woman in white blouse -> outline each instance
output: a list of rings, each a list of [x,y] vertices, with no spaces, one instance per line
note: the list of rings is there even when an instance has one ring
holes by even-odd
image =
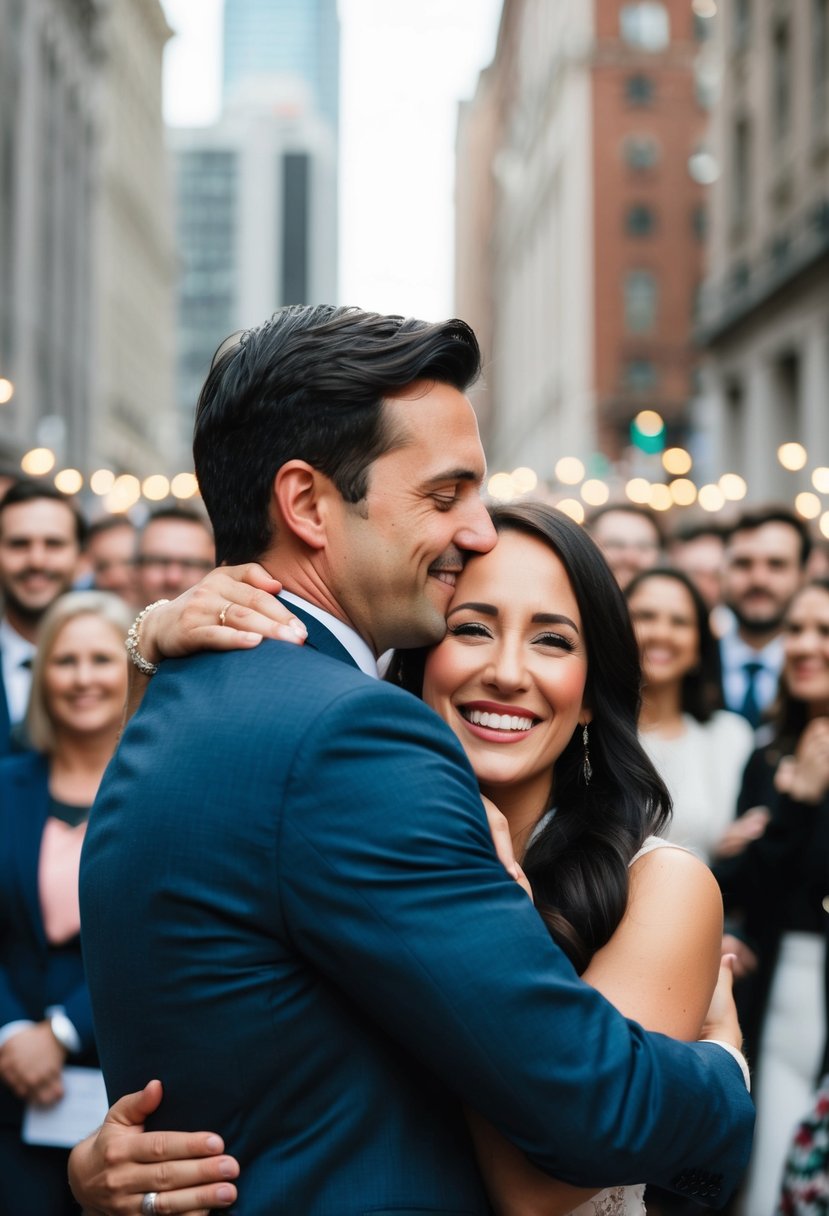
[[[723,709],[718,646],[709,625],[707,608],[690,579],[677,569],[655,567],[636,576],[625,591],[639,642],[644,682],[639,738],[672,794],[674,813],[667,835],[672,841],[692,849],[706,861],[716,857],[718,842],[733,818],[744,768],[754,745],[752,728],[742,717]]]

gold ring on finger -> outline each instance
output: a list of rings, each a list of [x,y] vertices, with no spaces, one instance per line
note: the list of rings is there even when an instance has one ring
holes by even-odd
[[[229,609],[233,606],[232,602],[227,602],[218,613],[218,621],[220,626],[224,627],[226,623],[226,617]]]

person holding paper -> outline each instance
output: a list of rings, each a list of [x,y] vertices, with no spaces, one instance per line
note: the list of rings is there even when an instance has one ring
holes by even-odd
[[[78,870],[87,816],[117,739],[126,692],[127,660],[124,644],[130,612],[116,596],[99,592],[73,592],[58,599],[43,619],[34,664],[27,727],[36,751],[0,761],[0,1211],[5,1216],[62,1216],[78,1212],[65,1179],[69,1148],[99,1121],[83,1100],[94,1074],[77,1073],[77,1091],[65,1094],[64,1064],[96,1066],[90,1003],[84,975],[79,933]]]

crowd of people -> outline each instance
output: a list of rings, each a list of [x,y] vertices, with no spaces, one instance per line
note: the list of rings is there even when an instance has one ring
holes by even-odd
[[[731,1210],[740,1216],[806,1215],[827,1169],[798,1170],[796,1148],[827,1069],[829,858],[829,559],[798,515],[773,504],[666,536],[661,516],[624,502],[606,505],[581,527],[541,501],[482,509],[483,464],[465,392],[478,367],[474,335],[346,310],[291,309],[225,351],[205,386],[197,421],[196,458],[208,512],[165,506],[138,527],[122,515],[87,524],[77,503],[43,481],[15,480],[0,504],[0,1208],[11,1216],[136,1212],[187,1211],[228,1208],[254,1213],[422,1209],[623,1216],[683,1212],[736,1186],[745,1157],[742,1087],[712,1055],[649,1036],[588,995],[592,987],[647,1032],[735,1045],[718,975],[722,945],[734,958],[735,990],[758,1111],[756,1151]],[[116,1114],[75,1150],[56,1144],[29,1135],[28,1112],[61,1103],[66,1065],[97,1067],[100,1057]],[[167,1136],[161,1176],[146,1147],[144,1125],[195,1131],[205,1120],[223,1139]],[[132,704],[147,696],[116,754],[132,658]],[[334,419],[341,394],[351,393],[354,418]],[[274,853],[271,805],[285,806]],[[305,380],[314,408],[295,419]],[[275,416],[263,427],[262,384]]]

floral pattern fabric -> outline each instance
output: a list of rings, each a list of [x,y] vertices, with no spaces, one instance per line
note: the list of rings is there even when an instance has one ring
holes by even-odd
[[[823,1079],[816,1093],[813,1108],[797,1128],[788,1153],[784,1169],[780,1197],[773,1216],[829,1216],[829,1074]]]

